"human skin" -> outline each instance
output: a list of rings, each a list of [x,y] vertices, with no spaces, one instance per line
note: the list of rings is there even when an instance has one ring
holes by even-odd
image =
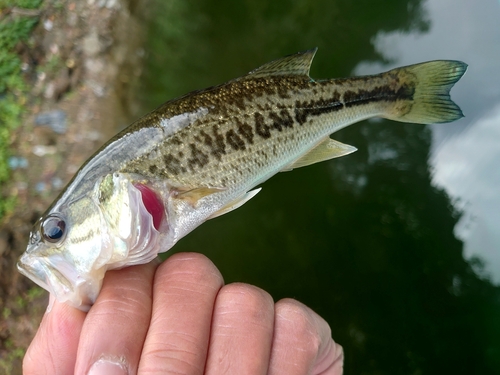
[[[325,321],[308,307],[293,299],[284,299],[275,303],[269,293],[252,285],[237,283],[225,285],[219,271],[209,259],[198,253],[180,253],[172,256],[161,264],[157,261],[116,271],[107,272],[100,295],[88,314],[67,305],[52,301],[24,358],[23,373],[27,375],[106,374],[205,374],[336,375],[342,374],[343,358],[342,348],[332,340],[330,328]]]

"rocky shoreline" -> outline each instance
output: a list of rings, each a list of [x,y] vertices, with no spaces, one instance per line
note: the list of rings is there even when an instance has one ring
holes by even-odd
[[[35,15],[40,18],[29,43],[21,47],[19,52],[23,63],[22,68],[32,90],[26,101],[27,112],[21,125],[11,136],[11,154],[9,165],[12,171],[10,180],[2,189],[4,194],[15,198],[15,208],[0,222],[0,297],[2,312],[0,323],[0,373],[21,374],[22,357],[36,331],[46,306],[48,294],[19,274],[15,266],[18,258],[25,248],[32,224],[45,210],[86,159],[113,134],[138,114],[134,104],[135,90],[141,71],[143,54],[140,46],[143,38],[139,29],[140,11],[134,1],[116,0],[57,1],[49,0]]]

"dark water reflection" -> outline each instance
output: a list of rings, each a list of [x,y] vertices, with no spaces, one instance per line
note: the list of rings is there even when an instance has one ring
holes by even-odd
[[[263,185],[263,191],[249,203],[235,212],[204,224],[177,245],[174,251],[197,251],[208,255],[221,270],[227,282],[240,281],[255,284],[269,291],[275,299],[294,297],[312,307],[330,323],[334,338],[345,347],[346,359],[345,374],[497,374],[500,367],[500,288],[476,274],[481,261],[464,259],[464,244],[453,234],[460,215],[445,191],[433,185],[428,159],[432,141],[431,128],[418,125],[373,121],[359,124],[335,134],[335,139],[355,145],[360,151],[347,157],[278,175]],[[274,58],[316,46],[320,48],[310,75],[316,78],[350,75],[361,62],[388,62],[373,43],[378,33],[397,32],[424,36],[433,26],[426,3],[419,1],[279,1],[171,1],[149,0],[146,7],[148,34],[145,74],[139,97],[145,111],[172,97],[234,78]]]

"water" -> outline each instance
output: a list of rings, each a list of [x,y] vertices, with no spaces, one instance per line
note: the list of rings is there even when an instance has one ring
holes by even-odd
[[[188,91],[222,83],[275,58],[317,46],[319,50],[311,70],[312,78],[330,78],[383,71],[395,66],[442,58],[464,60],[471,67],[451,94],[468,117],[451,124],[428,126],[395,123],[383,120],[362,122],[334,134],[334,138],[360,149],[353,155],[278,175],[266,182],[258,196],[237,211],[206,223],[177,244],[174,251],[198,251],[210,256],[228,282],[238,281],[252,283],[270,292],[276,300],[292,296],[312,307],[331,324],[334,339],[343,345],[346,353],[345,374],[498,374],[500,370],[500,281],[500,200],[499,187],[500,137],[500,26],[500,3],[494,0],[364,1],[351,2],[347,0],[281,1],[150,0],[146,7],[145,73],[138,99],[145,111]]]

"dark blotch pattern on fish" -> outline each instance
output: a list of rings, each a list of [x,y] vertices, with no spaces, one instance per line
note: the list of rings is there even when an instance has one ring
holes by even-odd
[[[191,156],[192,157],[187,160],[189,168],[194,171],[197,167],[202,168],[209,162],[209,158],[207,154],[206,154],[198,148],[196,144],[192,143],[189,144],[191,151]]]
[[[246,139],[249,144],[253,144],[253,141],[254,135],[252,127],[246,123],[238,123],[238,133],[240,134]]]
[[[265,124],[265,120],[264,116],[260,113],[256,112],[254,116],[255,122],[255,130],[258,135],[265,139],[267,139],[271,137],[270,128],[269,126]]]
[[[226,138],[229,145],[235,150],[245,150],[246,148],[245,144],[242,138],[240,138],[233,129],[230,129],[226,134]]]
[[[170,140],[172,144],[177,145],[182,145],[182,141],[176,136],[172,136]]]
[[[412,100],[415,91],[415,87],[411,85],[405,84],[399,87],[396,91],[387,85],[378,86],[370,90],[359,89],[355,91],[349,90],[344,93],[343,100],[347,108],[353,107],[353,106],[366,104],[383,101],[393,102],[399,100]]]
[[[209,149],[211,155],[215,156],[219,160],[221,161],[222,155],[226,154],[226,146],[224,137],[218,130],[216,125],[212,129],[212,136],[203,130],[199,131],[199,136],[194,136],[194,139],[198,141],[201,144],[205,146]],[[192,151],[192,156],[197,159],[197,151],[194,151],[194,154]],[[204,160],[203,155],[200,160],[203,162]]]
[[[273,128],[279,130],[277,131],[282,131],[283,128],[292,128],[293,126],[293,120],[291,116],[287,110],[283,109],[282,109],[279,114],[272,112],[269,113],[269,117],[271,118],[273,122],[272,124]]]
[[[226,154],[226,147],[224,139],[224,136],[218,131],[218,127],[217,126],[213,126],[212,131],[214,137],[214,141],[212,151],[211,149],[211,154],[215,156],[220,160],[222,156]]]
[[[245,110],[245,97],[244,97],[240,95],[229,95],[227,101],[228,104],[236,106],[237,108],[241,110]]]
[[[171,136],[162,147],[164,155],[162,160],[148,160],[148,172],[153,175],[177,176],[190,172],[201,172],[225,162],[225,155],[238,152],[249,152],[261,143],[272,140],[274,135],[279,143],[293,140],[292,130],[296,124],[303,127],[312,123],[318,117],[334,113],[344,109],[379,101],[392,101],[412,99],[414,92],[414,83],[402,83],[398,75],[384,77],[377,82],[369,77],[331,81],[321,81],[313,82],[302,77],[272,77],[235,81],[229,84],[211,88],[198,92],[187,100],[175,101],[164,107],[165,113],[160,117],[174,116],[180,113],[197,111],[201,108],[206,108],[209,112],[189,129],[184,129],[179,133]],[[275,144],[263,154],[257,157],[258,161],[269,156],[277,156],[277,148]],[[304,90],[310,90],[305,94],[296,96]],[[219,175],[225,175],[223,170]],[[270,97],[264,100],[265,95]]]
[[[182,166],[182,164],[180,160],[171,154],[166,154],[168,155],[164,155],[163,160],[165,165],[165,169],[173,175],[177,175],[180,173],[184,173],[186,172],[186,168]],[[151,172],[151,167],[156,167],[151,165],[150,170]]]
[[[215,147],[214,141],[213,140],[211,136],[204,131],[202,129],[200,132],[200,136],[204,138],[202,138],[202,143],[209,147],[209,148],[213,150]]]
[[[98,232],[93,230],[94,229],[88,229],[88,231],[83,234],[79,236],[73,235],[72,240],[75,243],[80,243],[85,241],[96,236],[101,236],[101,233]]]
[[[324,99],[312,100],[308,102],[304,102],[296,101],[295,106],[295,119],[301,126],[307,121],[309,116],[317,116],[341,110],[344,106],[340,99],[340,94],[336,91],[330,99]]]

